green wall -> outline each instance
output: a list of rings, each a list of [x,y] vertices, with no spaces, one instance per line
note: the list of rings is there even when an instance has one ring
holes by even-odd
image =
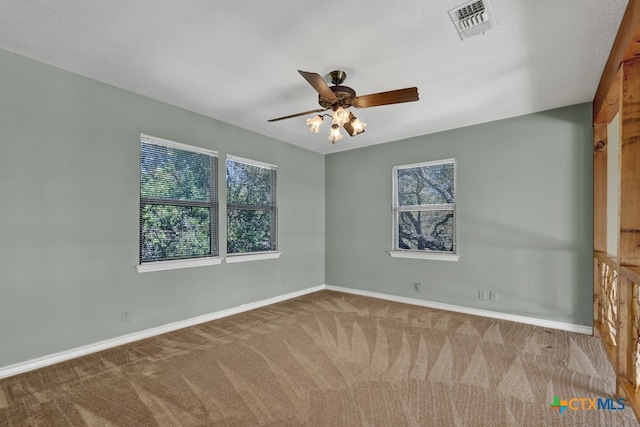
[[[324,278],[324,156],[18,56],[0,50],[0,344],[0,367],[255,301],[323,284]],[[278,217],[280,259],[139,274],[134,267],[138,261],[138,235],[140,132],[219,151],[220,179],[224,180],[224,157],[231,154],[278,165]],[[131,322],[121,322],[121,309],[131,311]],[[223,217],[219,228],[224,236],[225,224]],[[224,199],[219,209],[225,213]]]
[[[327,284],[569,323],[590,326],[592,322],[592,135],[590,103],[334,154],[326,156],[326,255],[325,278]],[[392,236],[392,166],[448,158],[457,158],[457,238],[460,260],[456,262],[390,258]],[[478,300],[478,289],[498,290],[498,301]],[[423,283],[423,293],[417,293],[413,287],[415,282]]]

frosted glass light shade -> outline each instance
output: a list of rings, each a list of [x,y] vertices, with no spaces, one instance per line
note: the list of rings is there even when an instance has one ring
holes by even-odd
[[[318,133],[319,131],[319,126],[322,124],[323,120],[322,116],[319,115],[312,118],[307,119],[306,123],[310,130],[314,133]]]

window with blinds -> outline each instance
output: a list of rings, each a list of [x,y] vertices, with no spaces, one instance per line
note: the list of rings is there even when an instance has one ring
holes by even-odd
[[[161,261],[216,256],[218,252],[217,235],[218,210],[216,184],[217,168],[217,152],[145,135],[141,135],[140,188],[140,262]]]
[[[226,161],[227,197],[227,253],[231,255],[271,251],[276,251],[276,166],[234,156],[228,156]]]
[[[420,163],[393,167],[393,224],[394,246],[393,251],[420,251],[447,254],[456,254],[456,201],[455,190],[456,162],[454,158],[440,161]]]

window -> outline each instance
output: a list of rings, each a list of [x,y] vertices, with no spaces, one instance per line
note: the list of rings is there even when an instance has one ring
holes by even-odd
[[[216,190],[217,152],[145,135],[141,135],[140,190],[140,263],[210,257],[218,255],[217,232],[217,194]]]
[[[227,175],[227,251],[228,255],[276,251],[276,166],[228,155],[226,163]]]
[[[390,255],[400,257],[457,260],[456,249],[455,171],[456,163],[454,158],[440,161],[421,163],[394,167],[393,172],[393,240],[393,250]]]

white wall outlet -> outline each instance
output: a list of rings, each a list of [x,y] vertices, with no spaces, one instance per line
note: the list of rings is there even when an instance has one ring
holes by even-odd
[[[415,288],[416,292],[421,293],[422,291],[422,284],[420,283],[414,283]]]
[[[485,300],[489,299],[488,298],[487,294],[487,290],[478,290],[478,299]]]
[[[492,290],[490,292],[490,300],[493,301],[498,301],[498,291]]]
[[[122,322],[128,322],[131,320],[131,316],[129,311],[127,310],[122,310],[121,317],[122,315]]]

